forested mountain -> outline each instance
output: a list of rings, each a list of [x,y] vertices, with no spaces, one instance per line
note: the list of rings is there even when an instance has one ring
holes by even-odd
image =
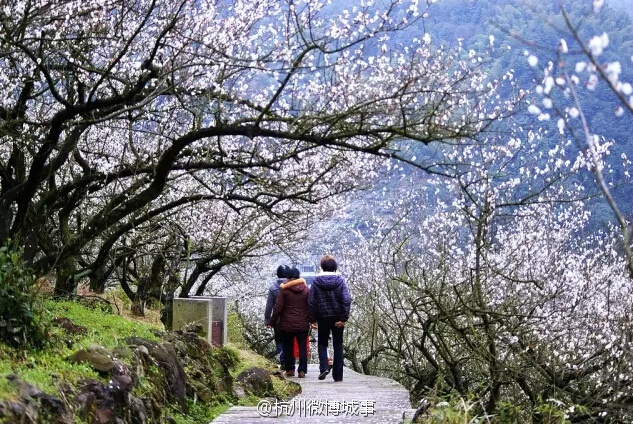
[[[558,47],[562,39],[571,44],[571,36],[565,25],[558,1],[526,0],[445,0],[432,4],[428,11],[428,17],[395,37],[392,41],[405,43],[406,39],[426,33],[431,37],[433,45],[454,48],[461,44],[466,52],[471,50],[484,57],[492,59],[487,66],[493,77],[499,78],[505,73],[512,69],[519,88],[531,91],[526,100],[538,105],[541,100],[534,92],[537,85],[543,82],[543,68],[558,61]],[[622,67],[618,75],[621,81],[633,81],[633,18],[622,10],[633,11],[633,1],[608,1],[599,13],[592,13],[592,2],[564,1],[565,7],[571,21],[575,23],[580,39],[588,43],[591,38],[605,32],[609,37],[609,42],[599,59],[605,63],[615,63]],[[587,91],[581,101],[590,128],[597,134],[614,141],[608,161],[613,164],[621,163],[623,154],[628,158],[633,158],[633,142],[631,120],[618,116],[607,85],[601,83],[592,92]],[[608,175],[614,193],[626,216],[633,217],[633,187],[626,183],[621,167]],[[527,127],[548,129],[553,146],[559,138],[554,117],[547,121],[532,119],[528,116],[516,116],[517,120]],[[612,220],[612,214],[605,205],[603,199],[594,199],[592,209],[593,215],[592,226],[601,226],[607,221]],[[566,57],[566,68],[573,71],[577,62],[586,60],[579,50],[572,50]],[[590,190],[596,188],[592,176],[580,174],[575,181],[586,180]],[[533,68],[528,62],[528,55],[536,55],[539,64]]]

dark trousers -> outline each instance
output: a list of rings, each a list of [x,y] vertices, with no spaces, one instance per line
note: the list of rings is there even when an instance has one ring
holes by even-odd
[[[332,318],[323,318],[317,320],[318,328],[318,345],[319,363],[320,372],[328,371],[328,354],[327,356],[328,340],[331,332],[332,335],[333,349],[333,355],[332,376],[334,380],[342,380],[343,376],[343,333],[344,327],[337,328],[333,324],[339,320]]]
[[[285,365],[284,359],[283,342],[283,332],[277,327],[279,326],[275,326],[274,329],[274,336],[276,347],[276,352],[279,357],[279,364],[283,366],[284,365]]]
[[[295,371],[295,359],[293,349],[294,340],[297,339],[299,351],[299,361],[298,372],[302,372],[307,373],[307,350],[306,343],[308,331],[301,331],[297,332],[283,332],[283,352],[285,363],[285,371]]]

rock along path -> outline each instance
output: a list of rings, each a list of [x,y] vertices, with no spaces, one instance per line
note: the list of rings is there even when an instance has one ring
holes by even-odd
[[[314,423],[359,423],[368,424],[403,423],[404,419],[411,419],[415,410],[411,408],[408,391],[400,384],[390,379],[360,374],[345,367],[343,382],[334,382],[330,374],[325,380],[318,380],[318,364],[309,364],[306,378],[289,377],[301,385],[303,392],[288,402],[264,401],[260,402],[260,407],[248,407],[234,406],[214,420],[213,424],[258,423],[272,422],[309,424]]]

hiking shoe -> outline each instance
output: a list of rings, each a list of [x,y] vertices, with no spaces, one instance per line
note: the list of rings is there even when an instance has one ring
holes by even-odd
[[[287,371],[286,370],[285,375],[289,377],[293,377],[295,376],[295,372],[293,371]]]
[[[342,382],[343,381],[342,377],[341,379],[334,379],[334,382]]]
[[[318,377],[319,380],[324,380],[329,373],[329,370],[324,370],[326,371],[321,372]]]
[[[306,373],[304,371],[300,371],[298,374],[298,377],[301,378],[305,378]]]

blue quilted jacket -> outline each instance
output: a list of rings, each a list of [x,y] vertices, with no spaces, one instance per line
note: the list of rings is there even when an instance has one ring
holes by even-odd
[[[310,289],[308,300],[308,317],[311,323],[322,318],[335,318],[341,321],[347,321],[349,316],[351,301],[350,295],[344,279],[340,274],[329,272],[325,272],[317,275]]]

